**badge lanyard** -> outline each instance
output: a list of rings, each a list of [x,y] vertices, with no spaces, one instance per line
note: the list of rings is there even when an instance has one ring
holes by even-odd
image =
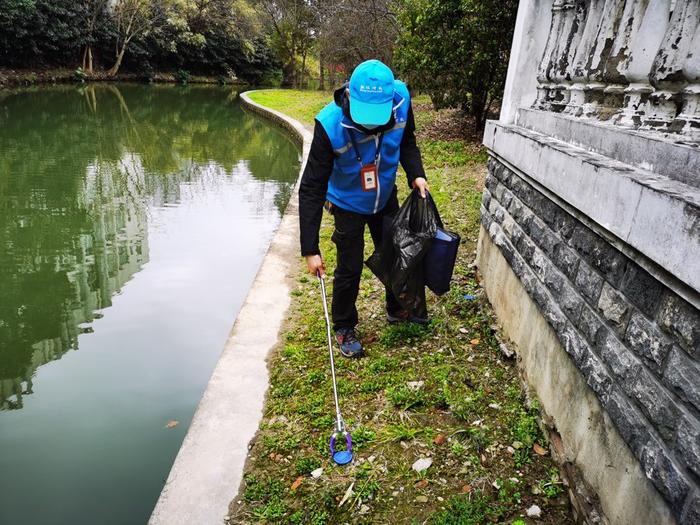
[[[382,141],[383,141],[383,133],[379,133],[379,138],[375,139],[376,147],[374,162],[368,165],[364,165],[352,130],[349,130],[349,133],[353,147],[357,160],[360,165],[360,180],[363,191],[378,191],[378,168],[377,163],[380,157]]]

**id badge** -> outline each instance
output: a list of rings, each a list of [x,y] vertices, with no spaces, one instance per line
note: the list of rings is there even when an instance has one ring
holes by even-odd
[[[376,191],[378,186],[377,179],[377,168],[376,164],[370,164],[362,167],[360,171],[361,178],[361,182],[363,191]]]

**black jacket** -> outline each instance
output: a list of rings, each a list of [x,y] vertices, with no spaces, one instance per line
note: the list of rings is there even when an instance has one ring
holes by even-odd
[[[315,120],[314,134],[307,161],[300,184],[299,197],[300,235],[302,256],[320,254],[319,245],[319,230],[329,181],[332,171],[335,156],[331,142],[322,125]],[[410,106],[400,148],[400,162],[406,173],[409,186],[411,188],[414,178],[425,177],[420,152],[416,142],[414,115]],[[334,102],[342,107],[345,115],[350,119],[348,101],[345,95],[346,84],[334,92]],[[387,130],[394,126],[393,116],[386,125],[368,131],[360,125],[354,124],[366,134],[376,134]]]

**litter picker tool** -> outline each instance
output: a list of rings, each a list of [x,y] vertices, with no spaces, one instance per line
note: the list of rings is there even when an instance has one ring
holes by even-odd
[[[326,291],[324,277],[321,276],[320,272],[316,272],[320,282],[323,307],[327,331],[327,336],[330,360],[333,390],[336,414],[336,421],[335,428],[330,439],[330,450],[332,458],[337,465],[344,465],[352,462],[352,441],[350,433],[346,430],[344,421],[341,414],[339,404],[337,389],[333,346],[330,322],[328,311]],[[336,438],[340,435],[344,436],[346,443],[346,449],[335,451]]]

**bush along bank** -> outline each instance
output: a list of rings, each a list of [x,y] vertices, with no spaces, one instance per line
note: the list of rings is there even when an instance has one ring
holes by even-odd
[[[574,524],[565,488],[540,428],[538,405],[522,391],[516,363],[499,340],[492,312],[479,286],[473,262],[479,226],[479,207],[485,170],[485,154],[478,142],[462,139],[461,122],[452,111],[433,112],[429,103],[419,97],[414,102],[419,137],[431,189],[445,223],[464,238],[450,292],[442,297],[428,297],[432,322],[426,328],[411,324],[389,325],[385,322],[383,288],[367,269],[363,272],[358,304],[360,324],[357,328],[368,354],[361,360],[336,359],[339,389],[344,417],[352,432],[356,450],[354,463],[343,468],[333,464],[328,453],[328,438],[335,421],[323,317],[318,281],[299,268],[293,302],[280,344],[269,358],[271,382],[260,431],[251,445],[240,494],[231,504],[228,523],[429,523],[434,524],[529,523]],[[268,91],[251,94],[251,98],[311,125],[314,113],[329,99],[325,93]],[[335,265],[332,217],[324,216],[321,234],[323,255],[331,271]],[[409,193],[399,173],[400,200]],[[367,256],[372,247],[367,237]]]
[[[126,72],[120,73],[112,77],[103,72],[88,74],[81,69],[54,68],[42,69],[14,69],[0,68],[0,89],[6,89],[47,84],[82,84],[92,82],[124,82],[190,84],[228,84],[245,85],[245,83],[235,78],[224,75],[194,75],[184,70],[167,72],[134,73]]]

